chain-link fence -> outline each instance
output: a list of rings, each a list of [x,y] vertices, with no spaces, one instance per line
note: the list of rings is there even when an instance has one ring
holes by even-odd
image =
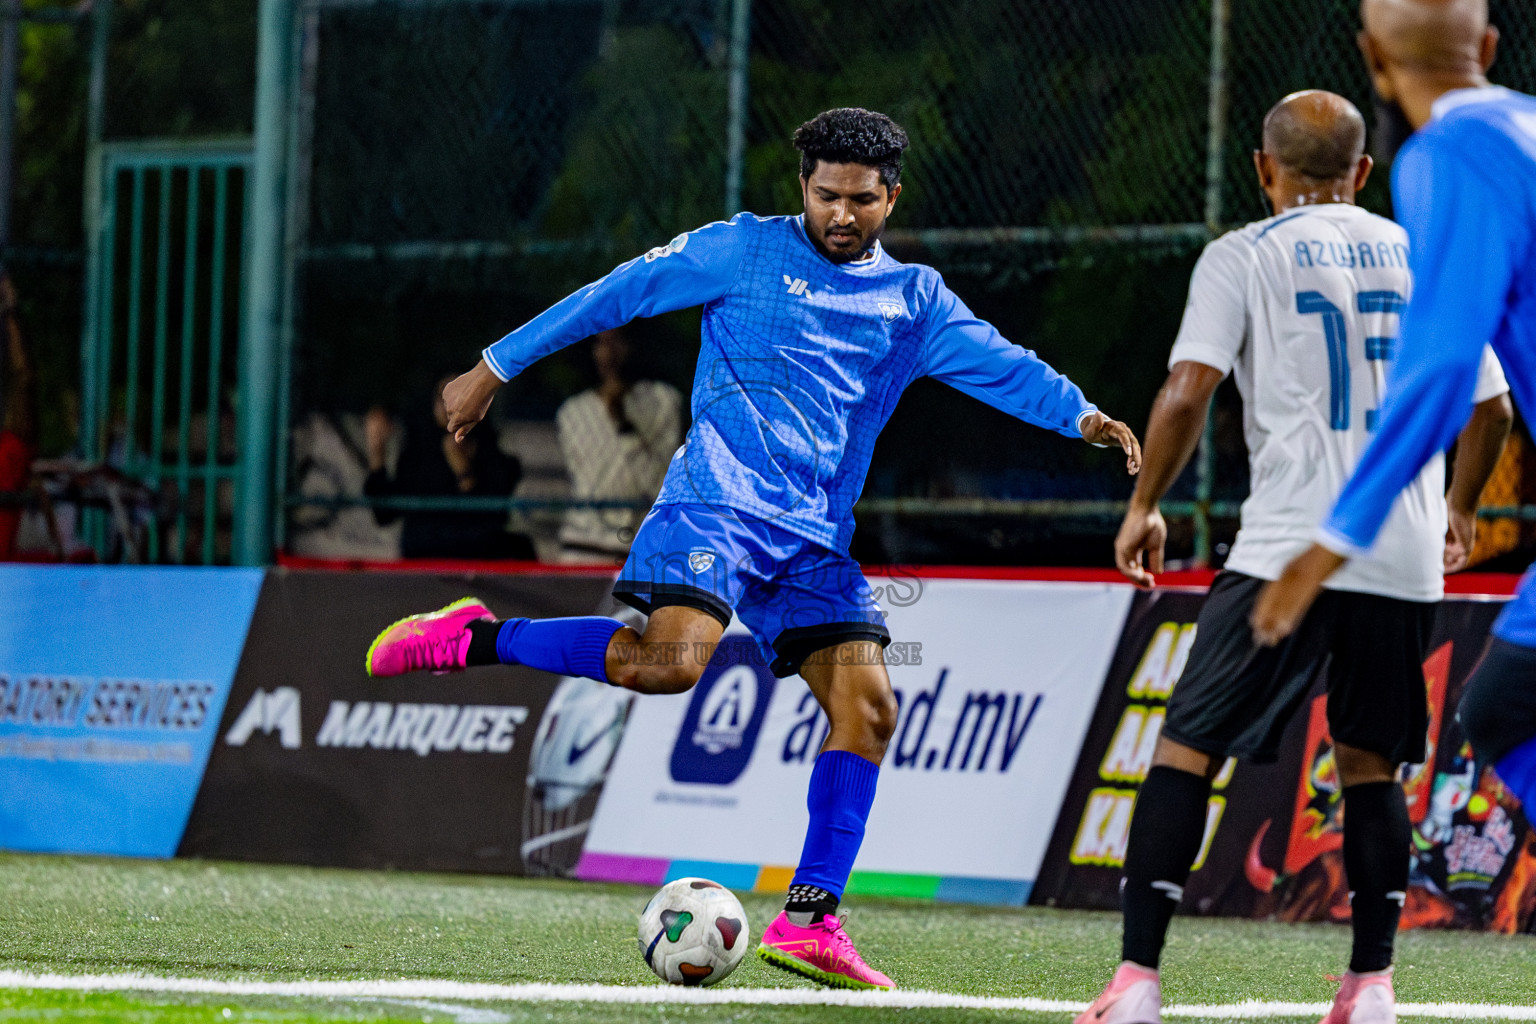
[[[800,210],[792,129],[825,107],[855,104],[890,113],[912,136],[902,197],[886,239],[897,256],[933,263],[977,310],[1079,381],[1100,405],[1137,425],[1144,422],[1181,312],[1189,269],[1201,245],[1224,227],[1265,216],[1249,160],[1263,114],[1284,93],[1313,86],[1342,92],[1370,114],[1369,88],[1355,44],[1357,0],[1103,0],[1026,4],[1003,0],[534,0],[299,0],[299,86],[293,116],[291,422],[305,429],[330,416],[340,443],[361,460],[360,413],[378,403],[409,414],[442,373],[469,365],[480,347],[614,264],[690,228],[744,208],[766,215]],[[1060,561],[1104,560],[1103,535],[1129,487],[1113,459],[1019,426],[943,389],[918,387],[899,412],[877,454],[865,500],[867,557]],[[1229,394],[1223,397],[1201,484],[1193,470],[1174,495],[1228,514],[1247,481]],[[522,422],[549,418],[557,402],[592,380],[581,352],[541,362],[508,389],[496,413]],[[698,315],[678,314],[636,327],[652,373],[687,391]],[[1493,77],[1516,88],[1536,89],[1536,5],[1493,0],[1506,49]],[[288,500],[301,519],[345,484],[305,485],[316,463],[308,447],[291,459]],[[1388,205],[1383,173],[1362,198],[1373,209]]]

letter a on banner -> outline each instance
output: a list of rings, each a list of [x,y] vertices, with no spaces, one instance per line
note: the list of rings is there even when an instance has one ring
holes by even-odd
[[[1196,634],[1196,623],[1167,622],[1158,627],[1127,687],[1127,692],[1133,699],[1167,699],[1183,670]]]
[[[1070,856],[1071,863],[1110,866],[1123,865],[1136,791],[1112,789],[1097,789],[1090,794]]]

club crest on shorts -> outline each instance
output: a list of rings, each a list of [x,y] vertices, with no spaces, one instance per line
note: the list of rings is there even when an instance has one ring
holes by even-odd
[[[696,551],[689,554],[688,559],[689,568],[696,574],[701,573],[711,568],[715,561],[715,554],[707,551]]]

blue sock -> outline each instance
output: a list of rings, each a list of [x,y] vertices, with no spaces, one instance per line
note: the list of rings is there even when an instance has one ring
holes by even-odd
[[[524,618],[509,619],[502,623],[496,637],[496,652],[501,663],[526,666],[560,675],[581,676],[605,683],[609,682],[606,672],[606,651],[615,631],[625,627],[623,623],[608,617],[587,616],[536,620]]]
[[[1536,812],[1536,739],[1531,739],[1514,748],[1497,761],[1494,766],[1499,777],[1510,790],[1522,800],[1528,819]]]
[[[812,886],[828,891],[836,900],[841,898],[863,839],[866,823],[875,794],[879,766],[861,756],[842,750],[827,750],[818,755],[811,777],[808,794],[809,823],[803,850],[792,886]]]

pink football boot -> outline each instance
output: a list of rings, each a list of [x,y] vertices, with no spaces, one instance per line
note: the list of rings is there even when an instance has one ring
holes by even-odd
[[[1161,1024],[1161,1003],[1159,975],[1157,971],[1129,961],[1123,961],[1108,986],[1088,1008],[1076,1018],[1074,1024]]]
[[[802,928],[791,922],[783,911],[767,928],[757,949],[757,956],[767,963],[830,987],[849,989],[892,989],[896,987],[890,978],[866,964],[843,929],[841,919],[825,914],[821,921]]]
[[[1343,978],[1341,987],[1327,1016],[1322,1020],[1321,1024],[1396,1024],[1395,997],[1392,982],[1392,968],[1360,975],[1350,970]]]
[[[414,671],[429,670],[436,674],[463,671],[471,636],[467,626],[473,621],[494,619],[493,613],[476,598],[466,597],[434,612],[409,616],[394,623],[378,635],[367,652],[366,667],[370,677],[391,677]]]

